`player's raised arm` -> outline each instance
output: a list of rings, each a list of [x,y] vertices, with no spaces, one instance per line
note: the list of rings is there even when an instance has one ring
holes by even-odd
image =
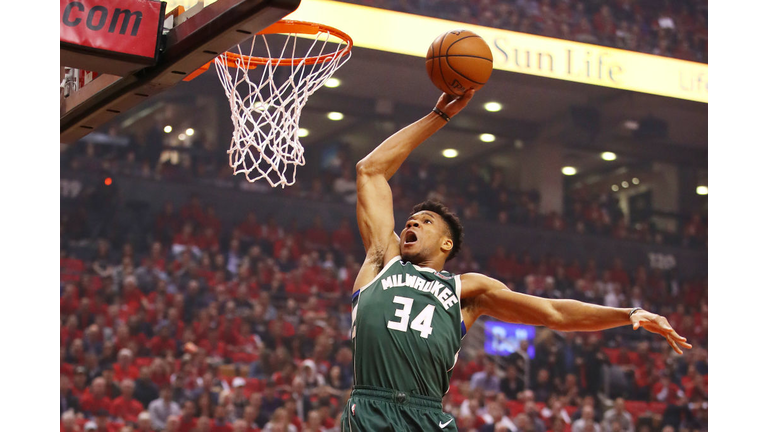
[[[632,324],[635,330],[641,327],[665,337],[670,345],[677,353],[682,354],[681,346],[690,350],[692,346],[671,327],[666,318],[640,309],[636,310],[608,307],[571,300],[547,299],[511,291],[501,282],[478,273],[469,273],[461,276],[462,284],[462,303],[465,322],[470,325],[481,315],[487,315],[508,322],[545,326],[554,330],[565,331],[598,331]]]
[[[394,232],[394,220],[391,190],[387,182],[394,174],[413,150],[446,124],[446,120],[463,109],[472,97],[475,91],[471,90],[459,98],[452,98],[445,94],[441,96],[436,106],[437,110],[443,113],[444,117],[434,111],[389,137],[364,158],[357,163],[357,216],[360,233],[368,256],[377,255],[385,262],[390,258],[396,256],[399,251],[388,250],[390,246],[397,247],[397,238]]]

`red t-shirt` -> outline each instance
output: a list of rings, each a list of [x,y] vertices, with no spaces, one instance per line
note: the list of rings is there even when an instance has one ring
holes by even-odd
[[[129,365],[124,370],[120,363],[113,363],[114,379],[119,382],[126,378],[129,378],[133,380],[137,379],[139,375],[139,369],[134,365]]]
[[[176,344],[174,340],[170,338],[163,340],[159,335],[152,338],[149,342],[149,347],[154,356],[159,356],[163,353],[170,349],[174,354],[176,351]]]
[[[178,432],[194,432],[197,425],[197,418],[192,418],[188,421],[185,420],[184,416],[181,416],[179,423]]]
[[[112,404],[112,400],[105,395],[100,398],[95,398],[91,393],[89,388],[84,393],[81,399],[81,406],[82,410],[94,414],[100,410],[103,409],[107,411],[110,411]]]
[[[343,252],[347,253],[351,252],[355,242],[354,235],[350,229],[339,228],[333,232],[331,241],[333,246],[339,250]]]
[[[327,231],[320,227],[313,226],[305,231],[303,234],[305,244],[309,247],[327,247],[330,242],[330,239]]]
[[[223,423],[218,423],[217,421],[213,421],[211,425],[211,432],[232,432],[233,430],[231,424],[225,422]]]
[[[126,422],[136,422],[139,414],[144,410],[143,405],[135,399],[127,400],[122,396],[120,396],[113,400],[109,411],[112,416],[120,418]]]

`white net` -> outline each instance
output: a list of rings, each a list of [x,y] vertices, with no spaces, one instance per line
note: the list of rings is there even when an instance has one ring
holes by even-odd
[[[230,104],[234,129],[229,152],[229,162],[235,174],[243,173],[250,183],[265,178],[272,187],[293,185],[296,180],[296,167],[305,165],[304,150],[299,140],[299,121],[302,109],[311,95],[322,86],[331,75],[350,58],[346,43],[326,31],[321,31],[314,38],[314,42],[294,33],[284,34],[254,35],[250,45],[250,53],[244,55],[239,45],[237,55],[226,53],[216,58],[215,64],[218,75]],[[253,56],[261,54],[261,59]]]

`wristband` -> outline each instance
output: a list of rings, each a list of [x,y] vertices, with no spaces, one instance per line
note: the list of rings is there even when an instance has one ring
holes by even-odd
[[[431,110],[442,118],[447,122],[448,122],[452,119],[449,116],[442,111],[436,107]]]
[[[632,309],[629,314],[629,318],[636,312],[640,310],[642,310],[642,308],[638,307],[636,307]]]

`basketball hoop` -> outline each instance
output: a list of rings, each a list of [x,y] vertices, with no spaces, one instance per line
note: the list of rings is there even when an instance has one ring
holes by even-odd
[[[330,76],[348,60],[353,40],[346,34],[329,26],[301,21],[281,20],[253,36],[248,55],[243,54],[241,47],[237,47],[238,53],[226,52],[217,57],[213,62],[230,104],[234,128],[229,153],[229,163],[235,175],[242,172],[250,183],[265,178],[272,187],[294,185],[296,178],[296,167],[305,165],[304,150],[299,141],[299,120],[302,109],[311,95],[323,85]],[[185,80],[191,80],[208,69],[210,62],[188,76]],[[284,36],[281,48],[274,50],[279,44],[274,41]],[[259,66],[264,66],[259,73],[250,73]],[[264,51],[261,56],[255,54],[260,50]],[[278,67],[287,67],[279,72]]]

